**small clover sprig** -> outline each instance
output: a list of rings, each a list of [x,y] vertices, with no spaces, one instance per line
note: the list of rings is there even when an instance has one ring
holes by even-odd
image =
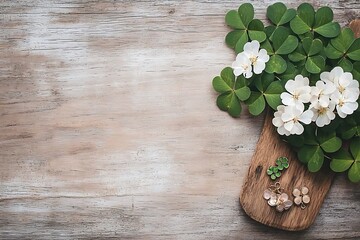
[[[225,42],[230,48],[234,49],[237,56],[231,67],[225,68],[218,77],[213,78],[213,88],[220,93],[216,101],[219,108],[234,117],[238,117],[242,111],[242,106],[246,105],[250,114],[256,116],[262,113],[267,106],[275,111],[273,122],[278,132],[284,140],[290,144],[297,153],[300,161],[307,165],[309,171],[316,172],[320,170],[326,159],[331,162],[331,169],[336,172],[349,170],[348,175],[351,182],[360,182],[360,160],[353,148],[359,148],[360,128],[359,88],[360,74],[360,38],[356,38],[351,28],[341,28],[339,23],[333,21],[333,10],[328,7],[321,7],[316,10],[310,3],[301,3],[297,9],[288,8],[282,3],[276,3],[269,6],[266,13],[270,25],[266,26],[258,19],[254,19],[254,7],[249,3],[244,3],[236,10],[231,10],[226,14],[225,21],[232,30],[226,35]],[[278,165],[268,170],[269,176],[275,179],[281,175]]]
[[[288,158],[284,157],[279,157],[276,161],[276,166],[270,166],[267,171],[267,173],[273,181],[274,180],[275,180],[281,176],[281,171],[288,168],[289,166]]]

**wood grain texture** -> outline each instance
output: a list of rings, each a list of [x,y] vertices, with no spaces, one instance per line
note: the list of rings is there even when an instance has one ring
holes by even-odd
[[[223,22],[226,11],[239,7],[240,1],[98,1],[74,0],[58,1],[36,0],[30,1],[2,0],[0,6],[0,239],[223,239],[306,239],[355,239],[360,237],[360,190],[358,185],[350,184],[344,175],[337,176],[314,224],[308,230],[297,233],[289,233],[264,226],[247,217],[238,202],[241,185],[247,172],[262,126],[263,117],[253,118],[245,111],[240,119],[233,119],[217,109],[215,102],[216,96],[211,86],[211,79],[234,60],[234,53],[224,45],[224,37],[229,30]],[[309,1],[316,6],[327,5],[333,7],[335,19],[345,26],[360,13],[359,0]],[[257,17],[264,18],[267,5],[276,1],[253,1]],[[294,7],[303,1],[288,1],[284,4]]]
[[[266,225],[284,230],[295,231],[303,230],[309,227],[314,222],[329,189],[334,175],[329,171],[324,170],[315,174],[308,171],[306,166],[298,161],[296,154],[291,149],[278,135],[272,124],[273,112],[269,111],[265,118],[264,125],[250,166],[241,191],[240,202],[245,212],[253,219]],[[290,200],[293,200],[292,191],[296,188],[300,189],[305,186],[309,189],[309,194],[311,201],[304,210],[294,204],[290,209],[281,213],[277,212],[274,207],[270,207],[267,202],[263,197],[264,190],[275,184],[275,182],[279,182],[283,192],[289,195]],[[282,156],[288,157],[290,167],[282,172],[282,176],[273,182],[265,172],[271,166],[275,166],[275,160]]]

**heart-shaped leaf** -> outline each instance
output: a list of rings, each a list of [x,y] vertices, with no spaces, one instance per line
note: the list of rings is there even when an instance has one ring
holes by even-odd
[[[350,47],[347,52],[347,56],[351,59],[355,61],[360,61],[360,38],[356,38]]]
[[[269,61],[266,65],[265,71],[269,73],[276,73],[280,74],[286,71],[287,65],[286,61],[280,56],[278,55],[272,55],[269,60]]]
[[[340,51],[335,48],[334,48],[332,44],[328,44],[326,48],[325,47],[325,52],[326,56],[330,59],[338,59],[342,57],[344,53]]]
[[[359,149],[360,143],[360,137],[358,137],[353,139],[350,145],[350,150],[351,154],[343,149],[341,149],[337,152],[334,155],[332,159],[330,164],[330,168],[335,172],[343,172],[349,169],[348,173],[348,177],[350,181],[355,182],[359,182],[360,180],[360,147]]]
[[[318,9],[315,14],[315,20],[314,27],[315,29],[320,26],[324,25],[332,21],[333,19],[333,11],[328,7],[322,7]]]
[[[257,19],[253,19],[249,24],[248,29],[249,38],[252,40],[256,40],[260,42],[260,43],[266,40],[266,35],[264,31],[264,27],[263,22]]]
[[[296,49],[298,45],[298,41],[297,37],[294,36],[289,34],[289,30],[287,28],[283,27],[278,27],[274,32],[272,36],[272,40],[275,53],[275,54],[279,54],[283,55],[288,54],[292,52]]]
[[[280,75],[279,74],[279,78],[283,81],[286,82],[287,80],[294,79],[297,74],[298,76],[298,69],[290,62],[287,63],[287,68],[285,72]]]
[[[263,111],[265,108],[265,102],[263,94],[258,92],[251,92],[250,98],[245,102],[248,106],[249,111],[252,115],[256,116],[263,112]]]
[[[325,37],[330,38],[336,37],[340,32],[340,26],[338,23],[332,22],[333,18],[333,11],[328,7],[322,7],[317,10],[317,11],[315,15],[315,22],[313,28],[314,31],[319,34]]]
[[[269,6],[267,9],[267,16],[271,22],[278,26],[287,23],[292,20],[295,16],[296,15],[296,11],[293,9],[287,9],[287,8],[284,3],[278,2],[274,4]]]
[[[332,159],[330,164],[330,168],[335,172],[343,172],[349,169],[354,162],[354,160],[350,154],[350,153],[344,150],[345,149],[341,149],[337,152],[336,152]]]
[[[298,156],[299,160],[305,163],[307,163],[308,167],[308,170],[311,172],[316,172],[320,170],[323,164],[324,159],[324,155],[322,149],[321,150],[320,146],[315,146],[303,145],[305,146],[301,147],[298,153]]]
[[[338,130],[338,134],[340,135],[342,139],[347,140],[348,140],[358,133],[358,130],[360,133],[360,113],[358,110],[351,115],[345,118],[342,122]]]
[[[215,90],[216,91],[220,93],[224,93],[225,92],[230,91],[233,89],[220,77],[218,76],[214,78],[212,83]]]
[[[323,48],[323,45],[321,40],[320,39],[316,39],[312,40],[311,38],[304,38],[302,41],[302,45],[305,52],[306,52],[308,56],[312,56],[319,53]]]
[[[353,69],[353,65],[351,61],[346,58],[342,58],[338,63],[338,67],[339,66],[346,72],[351,72]]]
[[[327,38],[332,38],[338,36],[340,32],[340,27],[339,23],[335,22],[331,22],[324,25],[318,27],[314,29],[315,32]]]
[[[237,97],[233,91],[229,91],[231,92],[226,92],[217,97],[217,105],[221,110],[226,111],[232,116],[235,117],[239,116],[242,110],[241,105]]]
[[[355,80],[356,78],[359,82],[360,80],[360,61],[356,62],[353,64],[353,69],[352,73]]]
[[[226,44],[231,48],[235,48],[236,45],[239,40],[242,40],[243,44],[244,45],[247,41],[246,30],[235,30],[230,32],[226,35],[225,40]]]
[[[252,4],[248,3],[245,3],[241,5],[238,10],[238,13],[243,24],[247,27],[251,21],[254,17],[254,9]]]
[[[350,169],[348,173],[348,177],[350,181],[356,183],[360,181],[360,161],[355,161],[351,168]]]
[[[335,49],[344,54],[346,53],[346,52],[350,47],[354,41],[355,39],[353,31],[349,28],[344,28],[341,32],[336,38],[332,39],[331,40],[331,44]]]
[[[248,42],[248,35],[246,31],[244,31],[244,34],[240,37],[235,46],[235,52],[238,53],[242,52],[245,44]]]
[[[230,91],[233,89],[235,82],[235,76],[234,76],[232,68],[228,67],[222,70],[220,76],[218,76],[214,78],[212,83],[214,88],[217,92],[222,93],[229,91]]]
[[[325,60],[322,56],[318,55],[309,57],[308,58],[305,65],[306,70],[310,73],[317,74],[315,73],[320,73],[325,67]]]
[[[335,132],[330,132],[320,131],[319,129],[317,138],[320,145],[323,150],[328,153],[332,153],[337,151],[341,148],[342,144],[342,143],[341,139],[336,136]]]
[[[299,35],[299,34],[303,34],[311,30],[314,22],[315,14],[314,8],[309,4],[307,3],[303,3],[302,5],[301,3],[297,9],[297,16],[294,17],[290,22],[290,26],[293,32]]]
[[[273,81],[268,87],[265,92],[264,95],[266,100],[270,107],[276,110],[279,105],[281,104],[281,100],[280,96],[283,91],[284,93],[284,88],[281,83],[280,81]]]
[[[354,138],[351,142],[350,147],[350,151],[352,155],[356,161],[360,161],[360,137],[356,137],[358,138]]]
[[[247,26],[245,26],[238,13],[239,12],[235,10],[231,10],[226,14],[225,19],[225,23],[226,21],[227,25],[235,29],[239,29],[243,30],[246,29]]]
[[[296,50],[297,51],[295,51],[288,55],[289,59],[293,62],[297,62],[305,60],[307,57],[307,55],[303,49],[302,45],[300,44]]]
[[[350,145],[350,152],[351,152],[354,159],[354,162],[350,169],[348,173],[348,177],[350,181],[355,182],[359,182],[360,180],[360,147],[359,149],[360,143],[360,137],[354,138]]]
[[[270,44],[269,40],[266,39],[265,41],[261,43],[261,48],[265,49],[269,55],[273,55],[274,53],[271,43]]]
[[[247,86],[248,82],[246,78],[242,75],[237,78],[235,86],[235,93],[239,100],[243,101],[247,100],[250,96],[251,92],[250,88]]]

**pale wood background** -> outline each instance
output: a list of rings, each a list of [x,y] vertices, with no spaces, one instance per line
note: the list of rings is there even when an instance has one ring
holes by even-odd
[[[307,231],[290,233],[263,226],[248,218],[240,208],[238,198],[242,183],[262,127],[262,118],[252,118],[245,112],[240,119],[233,119],[215,107],[216,96],[211,86],[211,79],[234,60],[234,53],[224,45],[224,37],[229,30],[224,23],[224,16],[227,11],[238,7],[242,1],[44,1],[2,1],[0,7],[0,239],[132,238],[137,239],[320,239],[360,238],[360,185],[349,184],[344,175],[337,177],[313,226]],[[328,5],[334,8],[335,18],[344,26],[360,14],[359,0],[309,1],[317,6]],[[276,1],[250,1],[255,5],[257,17],[264,18],[265,6]],[[303,1],[284,1],[289,6],[296,6]]]

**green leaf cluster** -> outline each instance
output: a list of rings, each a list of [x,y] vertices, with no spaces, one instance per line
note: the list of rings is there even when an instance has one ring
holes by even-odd
[[[229,11],[225,17],[225,22],[232,29],[225,37],[226,44],[234,50],[235,54],[242,52],[245,44],[253,40],[259,41],[261,48],[266,50],[270,57],[264,72],[249,79],[244,78],[243,76],[235,77],[230,67],[223,69],[220,75],[213,79],[213,87],[219,94],[216,101],[217,105],[221,110],[226,111],[233,117],[239,117],[245,104],[249,113],[256,116],[262,113],[267,106],[275,110],[281,103],[280,96],[287,81],[299,74],[309,78],[312,85],[318,80],[321,72],[330,70],[336,66],[340,66],[347,72],[351,72],[356,80],[360,80],[360,38],[356,39],[353,32],[350,28],[341,29],[339,24],[333,21],[333,11],[327,6],[316,9],[309,3],[302,3],[295,9],[287,8],[285,4],[279,2],[271,5],[267,9],[266,15],[270,23],[266,27],[261,20],[254,18],[254,7],[249,3],[241,4],[238,9]],[[305,131],[303,135],[283,137],[297,152],[299,160],[306,164],[310,172],[318,172],[327,160],[331,161],[331,169],[338,172],[343,169],[350,170],[348,174],[351,181],[358,181],[359,175],[359,165],[353,152],[347,153],[346,158],[343,152],[347,151],[346,146],[356,144],[360,147],[358,141],[360,134],[360,109],[344,119],[336,119],[329,126],[321,128],[310,125],[305,127]],[[348,168],[336,168],[339,159],[349,159],[350,155],[353,162]],[[277,177],[279,170],[279,166],[269,169],[270,176]]]
[[[360,159],[357,160],[357,156],[353,150],[349,152],[346,147],[350,145],[350,149],[360,149],[360,110],[357,110],[351,115],[341,121],[337,118],[330,125],[320,128],[309,125],[305,126],[305,131],[303,135],[285,137],[284,140],[286,141],[297,150],[297,154],[300,161],[307,165],[309,171],[316,172],[320,170],[325,162],[328,160],[330,161],[330,168],[335,172],[341,172],[349,170],[348,175],[351,182],[360,182],[360,173],[359,169],[360,165]]]
[[[240,6],[238,10],[232,10],[227,13],[225,17],[225,21],[227,25],[234,29],[234,30],[228,33],[225,39],[226,44],[230,47],[234,49],[236,53],[242,52],[245,44],[250,40],[256,40],[260,42],[265,41],[266,37],[264,30],[264,24],[258,19],[254,19],[254,9],[251,3],[245,3]]]
[[[216,76],[213,80],[213,88],[220,94],[217,99],[217,105],[221,110],[226,111],[233,117],[236,117],[240,115],[242,110],[242,104],[247,104],[249,111],[252,115],[258,115],[264,111],[266,103],[274,109],[281,103],[280,95],[284,90],[281,81],[274,81],[274,75],[265,73],[260,76],[260,78],[252,79],[246,79],[242,76],[235,78],[233,71],[230,67],[226,67],[221,72],[220,76]]]
[[[288,168],[289,167],[289,163],[287,158],[285,157],[279,157],[276,161],[276,166],[270,166],[267,171],[267,173],[273,181],[281,176],[281,171]]]
[[[352,73],[356,79],[360,79],[360,38],[355,39],[354,32],[349,28],[344,28],[341,32],[336,38],[332,39],[325,49],[326,56],[330,59],[334,60],[334,63],[343,68],[344,70]]]
[[[360,137],[357,137],[351,142],[349,151],[342,149],[335,154],[334,155],[332,159],[330,164],[330,168],[335,172],[343,172],[348,170],[348,177],[350,181],[355,182],[360,182]]]

